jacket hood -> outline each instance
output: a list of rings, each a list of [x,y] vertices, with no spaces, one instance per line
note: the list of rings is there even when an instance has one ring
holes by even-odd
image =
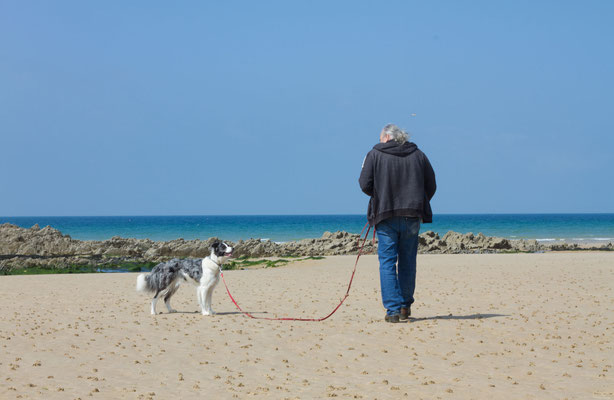
[[[402,144],[399,144],[393,140],[389,141],[390,142],[377,144],[372,148],[384,153],[402,157],[408,156],[418,149],[417,144],[410,142],[406,142]]]

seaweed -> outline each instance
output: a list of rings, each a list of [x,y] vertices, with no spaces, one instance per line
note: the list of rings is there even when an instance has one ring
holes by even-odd
[[[129,272],[149,272],[158,263],[150,262],[121,262],[123,263],[95,265],[73,264],[66,266],[55,265],[43,266],[32,266],[21,268],[3,268],[0,272],[1,275],[31,275],[54,274],[69,274],[92,273],[106,273]]]

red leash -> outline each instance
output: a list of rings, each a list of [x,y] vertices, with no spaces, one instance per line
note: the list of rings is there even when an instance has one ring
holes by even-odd
[[[339,304],[327,315],[321,318],[302,318],[286,317],[282,318],[260,317],[255,316],[241,309],[241,308],[231,294],[224,278],[223,272],[220,267],[220,273],[227,292],[230,298],[239,311],[245,315],[253,319],[259,319],[273,321],[310,321],[317,322],[326,320],[337,311],[349,295],[350,290],[357,267],[358,262],[371,228],[370,225],[366,233],[359,251],[347,289],[345,296],[341,299]],[[364,230],[368,224],[366,224],[361,233],[361,237]]]

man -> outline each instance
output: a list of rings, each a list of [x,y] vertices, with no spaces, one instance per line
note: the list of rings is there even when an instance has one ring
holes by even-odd
[[[433,221],[430,201],[436,190],[436,183],[434,171],[427,157],[414,143],[408,142],[408,134],[395,125],[387,124],[380,133],[380,144],[375,145],[365,158],[359,180],[362,191],[371,197],[367,215],[370,226],[375,226],[378,238],[378,256],[380,264],[380,281],[383,304],[387,311],[385,318],[385,322],[398,322],[407,319],[411,314],[411,305],[414,301],[414,295],[416,275],[416,262],[420,222],[429,223]]]

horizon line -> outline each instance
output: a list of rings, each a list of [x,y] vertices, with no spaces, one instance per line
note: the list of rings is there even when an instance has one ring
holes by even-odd
[[[352,213],[344,214],[330,213],[318,214],[314,213],[312,214],[148,214],[136,215],[128,214],[106,215],[24,215],[0,216],[0,218],[82,218],[129,217],[266,217],[289,216],[365,216],[366,219],[366,214],[361,213],[357,214]],[[609,215],[614,214],[614,212],[530,212],[526,213],[514,212],[506,212],[504,213],[435,213],[434,216],[455,215],[533,215]]]

